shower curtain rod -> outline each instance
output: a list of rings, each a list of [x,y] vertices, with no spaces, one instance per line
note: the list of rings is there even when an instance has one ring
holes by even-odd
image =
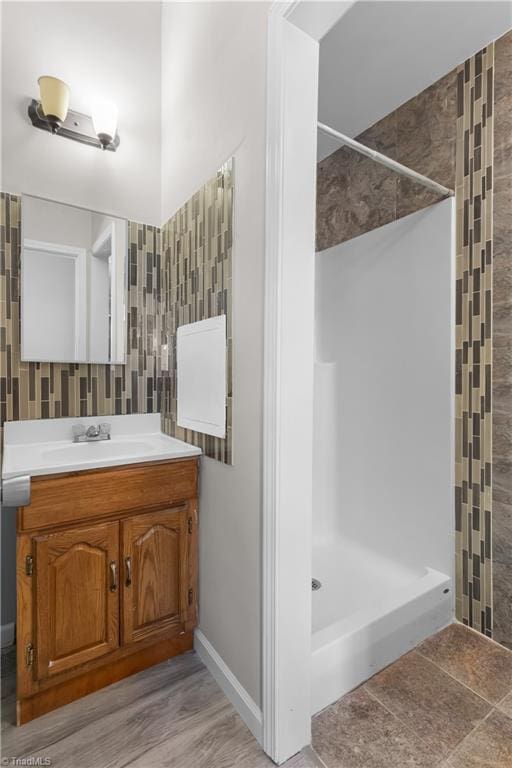
[[[368,147],[318,121],[318,129],[332,136],[356,151],[398,173],[408,177],[418,183],[446,197],[454,195],[454,191],[413,170],[406,166]]]

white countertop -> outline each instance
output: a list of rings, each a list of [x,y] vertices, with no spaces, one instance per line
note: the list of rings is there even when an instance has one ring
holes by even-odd
[[[4,423],[4,449],[2,471],[2,480],[23,476],[48,475],[97,468],[154,461],[184,458],[200,455],[202,450],[194,446],[163,434],[160,428],[160,414],[134,414],[130,415],[19,421]],[[102,422],[111,423],[111,440],[85,443],[72,443],[72,425],[80,423],[87,427]]]

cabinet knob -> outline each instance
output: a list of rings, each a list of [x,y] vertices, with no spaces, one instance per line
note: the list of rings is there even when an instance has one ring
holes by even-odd
[[[110,561],[110,591],[114,592],[117,588],[117,565],[115,561]]]
[[[128,588],[131,585],[132,581],[132,567],[131,556],[130,558],[129,556],[125,558],[125,563],[126,575],[125,584]]]

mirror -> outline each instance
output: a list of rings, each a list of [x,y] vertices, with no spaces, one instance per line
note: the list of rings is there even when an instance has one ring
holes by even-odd
[[[127,229],[127,220],[30,196],[22,195],[21,315],[21,356],[23,361],[109,363],[123,364],[125,360]]]

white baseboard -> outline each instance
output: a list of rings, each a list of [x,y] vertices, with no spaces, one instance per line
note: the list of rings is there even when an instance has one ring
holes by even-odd
[[[214,648],[201,630],[195,630],[194,647],[198,655],[257,740],[261,745],[262,739],[262,712]]]
[[[1,648],[14,644],[15,630],[15,623],[14,622],[2,625],[1,626]]]

